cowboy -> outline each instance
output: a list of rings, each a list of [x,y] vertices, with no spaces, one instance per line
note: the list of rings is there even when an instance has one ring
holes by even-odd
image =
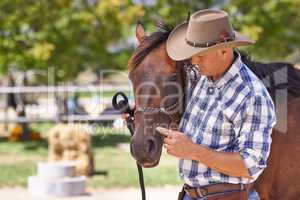
[[[189,101],[180,123],[180,131],[171,130],[158,127],[157,130],[166,136],[164,140],[164,146],[169,154],[179,158],[179,166],[180,176],[185,182],[183,190],[180,194],[180,199],[189,200],[233,200],[260,199],[253,187],[253,184],[261,174],[266,167],[271,145],[271,133],[276,121],[274,106],[272,100],[263,84],[241,60],[237,47],[255,43],[233,29],[227,13],[221,10],[206,9],[198,11],[191,16],[188,22],[184,22],[176,27],[169,36],[166,47],[169,56],[176,61],[189,60],[198,69],[200,76],[191,94]]]

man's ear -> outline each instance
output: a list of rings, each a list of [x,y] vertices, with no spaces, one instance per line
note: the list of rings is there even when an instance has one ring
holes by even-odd
[[[232,50],[231,48],[223,48],[225,49],[220,49],[219,51],[222,56],[225,56],[223,55],[228,56]]]
[[[136,34],[136,37],[139,43],[141,43],[146,37],[145,29],[144,26],[141,21],[137,21],[136,28],[136,32],[135,30]]]

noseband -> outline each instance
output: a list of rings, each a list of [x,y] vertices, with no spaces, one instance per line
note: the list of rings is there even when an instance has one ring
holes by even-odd
[[[167,107],[139,107],[139,106],[135,108],[135,113],[140,112],[145,113],[149,113],[160,114],[160,113],[165,115],[171,119],[171,121],[178,122],[180,121],[180,118],[176,117],[177,113],[177,112],[173,110],[178,109],[178,105],[179,107],[182,102],[183,104],[183,101],[184,97],[181,97],[180,99],[173,104]]]

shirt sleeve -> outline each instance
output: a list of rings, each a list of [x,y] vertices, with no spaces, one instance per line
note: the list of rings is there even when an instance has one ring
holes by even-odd
[[[263,171],[267,165],[267,161],[270,151],[271,141],[272,141],[271,137],[272,129],[276,122],[276,118],[274,106],[272,100],[269,96],[265,96],[254,96],[249,100],[245,106],[244,112],[237,141],[239,152],[248,170],[251,177],[256,180]]]

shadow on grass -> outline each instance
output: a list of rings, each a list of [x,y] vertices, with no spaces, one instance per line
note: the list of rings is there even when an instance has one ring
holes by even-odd
[[[23,142],[24,146],[24,150],[25,149],[29,151],[34,151],[40,148],[47,149],[48,149],[48,141],[45,139],[41,139],[43,140],[35,141],[29,141]]]
[[[92,146],[95,147],[105,147],[109,146],[113,147],[117,146],[118,143],[129,143],[130,141],[130,137],[128,135],[118,134],[107,134],[102,136],[98,135],[92,136]]]
[[[5,142],[9,141],[6,139],[8,138],[3,137],[0,137],[0,143]]]
[[[18,146],[27,151],[36,151],[38,149],[45,149],[45,151],[48,147],[48,143],[46,139],[42,139],[37,141],[11,141],[7,138],[3,137],[0,137],[0,144],[3,143],[7,144],[13,148],[17,146]]]
[[[108,176],[108,171],[106,170],[97,170],[93,172],[92,176]]]

